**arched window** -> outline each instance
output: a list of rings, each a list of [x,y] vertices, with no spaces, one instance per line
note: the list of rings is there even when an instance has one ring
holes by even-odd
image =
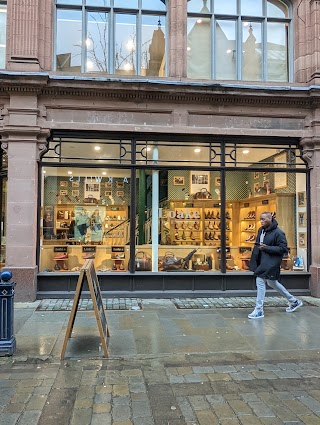
[[[290,66],[291,58],[290,40],[291,8],[285,0],[189,0],[188,5],[188,40],[187,45],[188,67],[188,77],[224,80],[269,81],[289,81],[291,72]]]
[[[6,43],[6,28],[7,10],[6,1],[0,1],[0,69],[4,69],[5,67]]]
[[[165,76],[166,12],[166,6],[162,0],[55,0],[56,6],[56,32],[55,55],[55,70],[65,72],[98,72],[112,74],[158,76]]]

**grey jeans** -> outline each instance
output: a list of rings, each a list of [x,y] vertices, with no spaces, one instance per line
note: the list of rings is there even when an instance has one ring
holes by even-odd
[[[280,282],[276,280],[264,279],[260,277],[256,277],[257,294],[256,303],[256,309],[259,310],[263,310],[263,306],[265,297],[266,289],[266,284],[277,291],[291,303],[295,302],[296,298],[291,294],[287,291],[287,290]]]

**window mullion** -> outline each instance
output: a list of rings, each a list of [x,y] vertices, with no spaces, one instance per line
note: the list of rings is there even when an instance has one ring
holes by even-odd
[[[268,79],[268,57],[267,38],[267,18],[265,17],[263,21],[262,36],[262,41],[263,39],[262,46],[262,54],[263,72],[262,79],[263,81],[267,81]]]
[[[242,79],[242,56],[243,52],[242,41],[242,23],[241,16],[238,16],[237,22],[236,35],[237,39],[236,46],[237,53],[236,58],[237,56],[237,60],[236,65],[237,63],[236,76],[239,81],[240,80]]]
[[[216,48],[216,22],[215,15],[212,14],[211,19],[211,24],[210,33],[211,31],[210,40],[211,38],[210,48],[211,52],[210,52],[212,60],[211,61],[211,77],[212,79],[216,79],[216,58],[215,54]]]
[[[115,74],[115,16],[113,7],[112,7],[109,13],[108,22],[109,20],[109,69],[109,73],[111,74]]]
[[[87,71],[86,61],[87,45],[86,47],[87,29],[87,11],[83,3],[82,8],[82,34],[81,41],[82,39],[81,54],[81,71],[82,73]]]
[[[142,36],[142,16],[141,7],[136,15],[136,75],[141,75],[141,56],[142,48],[141,50]]]

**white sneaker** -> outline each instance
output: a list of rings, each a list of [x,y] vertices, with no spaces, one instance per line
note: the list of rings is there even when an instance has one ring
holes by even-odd
[[[248,318],[251,319],[259,319],[264,318],[264,314],[263,310],[259,310],[255,309],[253,312],[248,315]]]
[[[286,312],[291,313],[289,312],[293,312],[303,305],[303,302],[300,300],[296,300],[296,301],[288,305],[290,306],[286,308]]]

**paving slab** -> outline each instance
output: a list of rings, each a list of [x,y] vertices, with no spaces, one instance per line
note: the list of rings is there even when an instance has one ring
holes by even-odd
[[[320,313],[320,302],[310,297],[304,297],[305,306],[292,314],[285,313],[283,300],[273,297],[268,302],[263,320],[251,321],[246,316],[251,311],[253,298],[179,300],[180,309],[170,300],[120,300],[105,305],[111,336],[108,340],[109,358],[104,359],[97,325],[91,302],[83,301],[82,310],[77,313],[72,335],[68,342],[65,359],[61,362],[60,355],[70,312],[66,309],[67,303],[50,299],[45,302],[15,304],[17,351],[13,357],[0,357],[0,425],[42,424],[77,425],[91,424],[118,425],[235,425],[320,424],[320,339],[318,328]]]

